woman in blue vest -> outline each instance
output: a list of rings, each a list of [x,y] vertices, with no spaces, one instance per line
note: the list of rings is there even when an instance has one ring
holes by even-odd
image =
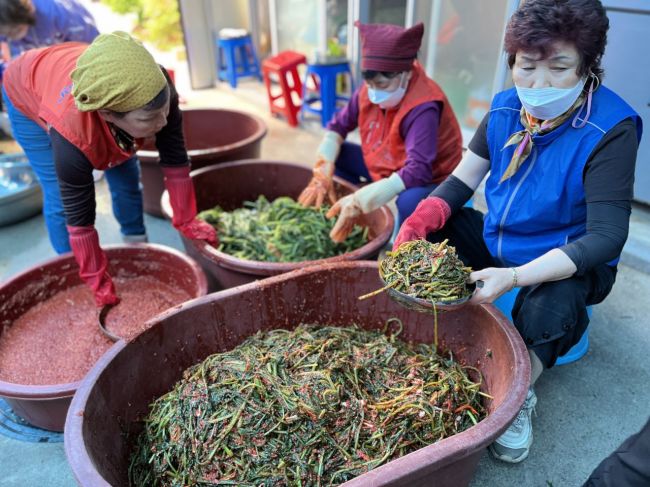
[[[532,439],[531,413],[537,401],[533,386],[540,374],[579,341],[588,324],[587,306],[601,302],[610,292],[616,276],[616,264],[627,237],[637,149],[642,130],[641,119],[625,101],[602,84],[601,58],[604,52],[609,21],[600,0],[527,0],[513,15],[506,29],[505,46],[515,88],[497,94],[459,166],[404,222],[394,244],[424,237],[435,242],[448,238],[463,260],[475,269],[470,280],[485,282],[472,298],[473,304],[490,303],[516,286],[520,288],[512,313],[513,321],[528,348],[531,361],[531,386],[522,410],[508,429],[490,448],[495,458],[515,464],[527,458]],[[485,216],[473,209],[462,207],[488,173],[485,189],[488,211]]]

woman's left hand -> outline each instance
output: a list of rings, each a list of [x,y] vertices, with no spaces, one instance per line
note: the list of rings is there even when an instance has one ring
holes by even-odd
[[[354,228],[354,226],[360,222],[363,212],[356,198],[356,192],[338,200],[326,214],[327,219],[338,215],[338,219],[330,233],[330,237],[334,242],[339,243],[343,242],[347,238]]]
[[[473,272],[469,275],[469,282],[483,281],[483,287],[477,287],[469,303],[474,305],[494,302],[498,297],[512,289],[513,283],[513,273],[511,268],[488,268]]]
[[[376,181],[365,186],[350,195],[343,197],[336,202],[326,215],[329,218],[340,215],[334,227],[330,233],[330,238],[337,243],[343,242],[352,231],[355,224],[361,224],[363,215],[369,213],[385,204],[404,190],[405,186],[399,174],[393,173],[390,177]]]
[[[218,246],[219,242],[217,233],[214,227],[206,222],[196,218],[186,223],[180,224],[177,228],[186,238],[191,239],[204,240],[206,241],[214,246]]]

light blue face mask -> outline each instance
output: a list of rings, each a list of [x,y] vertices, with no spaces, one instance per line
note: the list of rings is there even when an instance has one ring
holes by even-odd
[[[368,87],[368,96],[371,102],[378,105],[383,109],[389,109],[394,107],[400,103],[404,96],[407,88],[408,81],[404,87],[401,87],[405,73],[403,73],[400,82],[400,86],[394,91],[379,90]]]
[[[558,117],[567,111],[577,99],[584,87],[586,79],[582,77],[574,87],[564,89],[551,87],[541,88],[525,88],[516,86],[518,96],[522,104],[528,113],[534,117],[541,120],[549,120]]]

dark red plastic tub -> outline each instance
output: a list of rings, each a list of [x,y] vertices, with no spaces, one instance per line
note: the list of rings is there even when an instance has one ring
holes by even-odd
[[[198,210],[202,211],[218,205],[227,211],[241,208],[244,201],[255,200],[262,194],[271,201],[283,195],[297,198],[311,179],[312,171],[309,167],[291,162],[255,160],[229,162],[191,172],[191,176],[195,186]],[[394,222],[393,216],[389,207],[385,206],[365,216],[365,222],[369,227],[370,241],[365,245],[351,252],[326,259],[289,263],[273,263],[240,259],[219,251],[205,242],[182,238],[187,253],[198,261],[211,279],[211,287],[219,289],[228,288],[271,276],[292,271],[310,265],[342,261],[361,260],[369,260],[377,256],[392,234]],[[353,192],[357,187],[339,178],[335,178],[335,186],[339,196]],[[168,196],[165,191],[161,203],[165,216],[170,219],[172,214]]]
[[[128,470],[131,441],[141,430],[140,420],[147,412],[148,404],[171,389],[186,368],[203,360],[210,354],[231,349],[259,330],[294,327],[301,323],[316,323],[348,326],[355,323],[367,329],[382,329],[387,319],[397,317],[403,321],[404,329],[401,337],[407,340],[433,342],[433,317],[402,308],[385,295],[359,302],[356,297],[380,287],[376,262],[361,261],[319,265],[209,295],[185,304],[156,318],[157,323],[129,343],[120,342],[104,355],[87,375],[78,389],[68,413],[65,431],[65,446],[67,457],[78,483],[83,487],[128,486]],[[344,484],[349,487],[408,486],[464,487],[468,484],[485,449],[514,419],[524,401],[529,386],[530,366],[525,346],[516,330],[495,307],[487,305],[470,307],[440,315],[439,331],[442,344],[454,353],[456,359],[478,367],[484,376],[484,390],[495,398],[488,403],[489,416],[471,429],[400,458]]]
[[[186,145],[193,169],[228,161],[257,158],[260,156],[261,142],[267,131],[264,121],[256,116],[238,111],[222,109],[183,109],[183,126]],[[163,176],[159,164],[159,155],[153,139],[149,139],[136,154],[141,162],[141,177],[143,185],[143,195],[144,211],[155,216],[162,216],[160,198],[164,189]]]
[[[207,293],[207,283],[205,275],[196,262],[174,249],[155,244],[140,244],[128,246],[122,245],[104,246],[109,260],[109,272],[115,275],[118,271],[151,276],[165,283],[184,290],[192,297],[202,296]],[[47,299],[59,292],[82,283],[78,275],[78,267],[72,254],[64,254],[35,266],[0,285],[0,334],[19,317],[37,303]],[[16,413],[33,425],[49,430],[63,431],[67,409],[80,382],[49,385],[23,385],[0,381],[0,394],[11,406]]]

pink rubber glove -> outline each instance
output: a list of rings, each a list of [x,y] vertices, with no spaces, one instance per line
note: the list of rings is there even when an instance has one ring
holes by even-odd
[[[113,282],[107,271],[107,267],[108,263],[106,255],[101,248],[99,244],[99,238],[94,226],[77,227],[68,225],[69,239],[72,250],[80,269],[79,274],[82,280],[90,287],[93,292],[96,304],[99,308],[109,304],[116,304],[120,301],[116,294]]]
[[[213,245],[218,245],[218,239],[216,231],[212,226],[205,222],[196,218],[197,213],[195,193],[193,184],[189,175],[190,169],[189,165],[180,167],[162,167],[165,186],[168,191],[170,199],[170,203],[173,211],[172,224],[178,230],[187,238],[191,239],[204,240]]]
[[[428,197],[420,202],[412,214],[403,222],[393,245],[394,252],[402,243],[419,239],[425,239],[427,234],[435,232],[441,229],[449,218],[451,214],[451,210],[448,204],[442,199],[438,197]]]

